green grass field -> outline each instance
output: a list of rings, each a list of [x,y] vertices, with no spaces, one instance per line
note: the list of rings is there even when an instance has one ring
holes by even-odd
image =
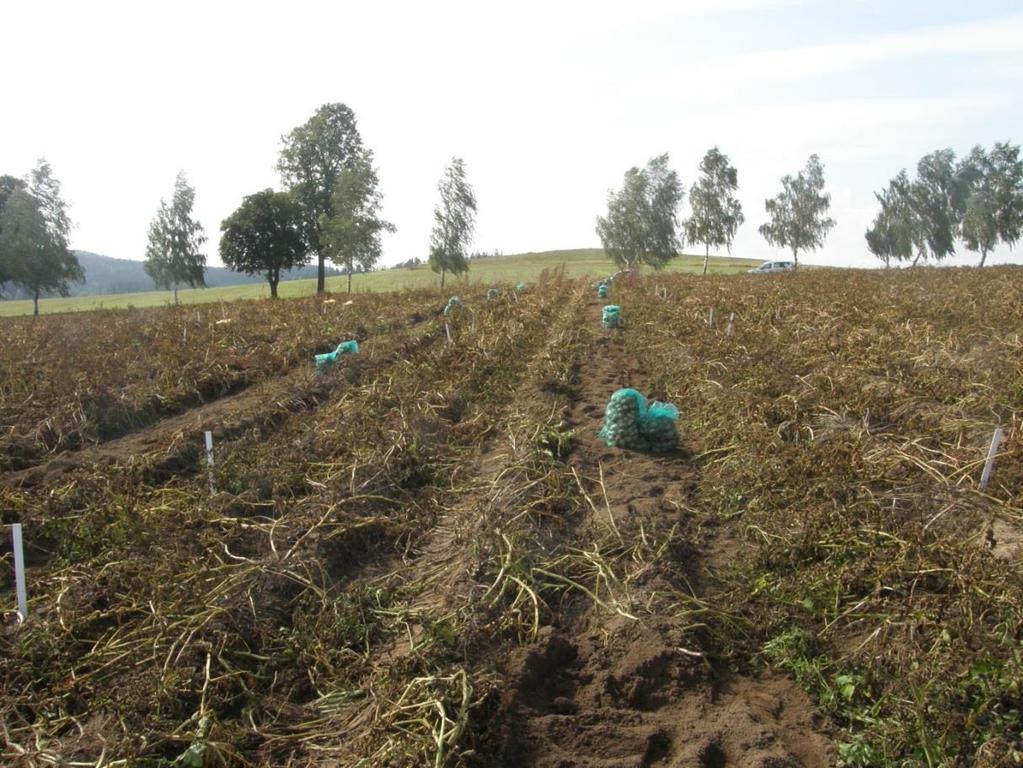
[[[602,249],[576,249],[570,250],[535,252],[482,259],[471,262],[469,272],[459,278],[448,277],[447,284],[454,293],[463,285],[529,282],[536,280],[544,270],[563,269],[567,277],[607,276],[616,270]],[[54,313],[117,308],[162,306],[173,302],[173,293],[168,290],[63,298],[47,298],[40,301],[40,313]],[[379,292],[439,286],[439,277],[425,265],[412,269],[389,269],[353,276],[352,292]],[[198,303],[269,298],[269,287],[264,283],[216,288],[180,290],[179,296],[181,303]],[[709,271],[715,273],[736,273],[760,264],[759,260],[719,257],[711,257]],[[280,297],[296,297],[314,294],[316,286],[315,279],[282,282],[279,287]],[[673,262],[666,270],[672,272],[699,272],[702,268],[702,257],[684,255]],[[32,301],[0,301],[0,317],[32,314]],[[346,292],[347,277],[332,277],[326,282],[330,292]]]

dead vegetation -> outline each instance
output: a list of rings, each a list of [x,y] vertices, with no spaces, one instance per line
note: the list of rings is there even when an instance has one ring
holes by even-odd
[[[48,472],[45,485],[0,484],[4,522],[21,520],[29,534],[31,619],[18,627],[10,614],[0,637],[0,704],[4,763],[16,765],[521,766],[1015,765],[1022,751],[1020,553],[1010,546],[1023,518],[1023,474],[1019,438],[1023,406],[1023,285],[1011,268],[890,274],[808,273],[775,279],[654,277],[614,287],[626,328],[600,330],[600,306],[589,287],[554,279],[523,294],[466,297],[468,310],[444,328],[439,295],[408,295],[399,305],[358,306],[368,341],[326,396],[265,421],[243,421],[218,437],[212,496],[197,447],[163,475],[146,469],[165,460],[168,436],[149,426],[154,443],[140,455]],[[627,384],[680,406],[683,451],[656,457],[604,448],[596,437],[607,396]],[[272,324],[257,313],[235,321],[239,339],[266,325],[271,349],[285,327],[303,330],[288,364],[259,374],[273,378],[333,342],[340,328],[309,317],[310,302],[278,302]],[[992,429],[1000,424],[1009,432],[987,490],[976,486]]]

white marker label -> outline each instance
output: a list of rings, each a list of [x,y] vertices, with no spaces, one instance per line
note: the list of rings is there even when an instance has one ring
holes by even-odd
[[[994,460],[1001,442],[1004,436],[1004,433],[1001,427],[997,427],[994,432],[981,478],[979,488],[984,489],[987,487],[993,467]]]
[[[214,493],[214,486],[213,467],[214,463],[213,450],[213,439],[212,432],[208,430],[205,433],[205,443],[207,467],[208,467],[209,482],[210,494]]]
[[[22,524],[16,523],[11,525],[12,545],[14,555],[16,594],[18,610],[23,620],[27,619],[28,614],[27,607],[27,593],[25,576],[22,531]]]

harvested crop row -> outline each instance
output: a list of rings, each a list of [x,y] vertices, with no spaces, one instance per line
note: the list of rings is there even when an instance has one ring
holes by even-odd
[[[361,615],[365,641],[352,648],[352,662],[331,689],[309,707],[308,728],[290,739],[303,745],[308,753],[289,752],[289,758],[303,764],[463,764],[478,741],[476,710],[494,697],[501,686],[496,670],[509,650],[536,633],[533,617],[508,606],[505,591],[513,582],[502,583],[499,590],[486,592],[479,579],[490,580],[501,569],[503,533],[530,526],[538,517],[572,511],[577,491],[552,469],[556,456],[571,447],[572,435],[561,419],[577,383],[584,319],[578,289],[547,329],[547,341],[531,355],[527,373],[503,406],[502,429],[492,433],[446,501],[438,523],[411,542],[406,555],[383,563],[344,591],[350,601],[383,596],[387,604],[374,603]]]
[[[703,539],[697,554],[703,583],[721,608],[742,618],[750,633],[730,636],[719,626],[723,654],[740,668],[785,670],[808,690],[840,727],[839,755],[844,765],[907,764],[963,765],[1011,760],[1023,750],[1022,715],[1015,699],[1020,678],[1019,628],[1023,623],[1018,550],[1000,550],[992,531],[1018,527],[1023,509],[1023,468],[1018,440],[1023,413],[1023,372],[1019,354],[1023,285],[1007,270],[884,274],[808,273],[776,281],[663,279],[668,300],[655,299],[649,286],[639,286],[621,301],[632,306],[633,349],[656,382],[654,393],[681,404],[681,429],[700,469],[698,487],[688,504]],[[1009,432],[989,488],[980,493],[976,483],[993,428],[1000,423]]]
[[[418,317],[440,298],[427,291],[399,299],[362,295],[348,303],[319,304],[311,300],[278,303],[268,302],[124,312],[99,312],[86,315],[48,317],[37,320],[7,320],[0,327],[0,470],[22,468],[38,462],[49,454],[120,436],[157,420],[238,391],[307,363],[313,354],[340,337],[385,333],[404,325],[408,317]]]
[[[110,474],[108,484],[93,483],[94,498],[78,511],[66,564],[39,575],[31,625],[4,638],[4,718],[12,742],[5,757],[15,758],[21,748],[33,760],[55,755],[96,761],[105,741],[108,756],[173,758],[188,750],[279,765],[280,738],[300,725],[301,706],[345,670],[350,654],[344,632],[349,610],[363,610],[337,594],[358,571],[383,553],[392,553],[435,519],[464,455],[497,426],[496,416],[557,303],[552,295],[536,296],[528,311],[508,300],[476,312],[474,333],[467,327],[454,344],[426,346],[355,386],[315,412],[290,419],[279,429],[223,441],[217,481],[227,485],[232,467],[265,460],[268,475],[286,477],[302,468],[307,481],[299,494],[286,485],[272,486],[269,498],[258,498],[258,487],[229,489],[208,500],[203,476],[183,478],[151,490]],[[427,441],[420,416],[445,430]],[[85,710],[96,716],[78,730],[74,721]],[[27,712],[51,712],[46,725]],[[306,451],[288,450],[295,440],[305,441]],[[275,450],[286,465],[277,473]],[[75,535],[83,550],[74,552]]]

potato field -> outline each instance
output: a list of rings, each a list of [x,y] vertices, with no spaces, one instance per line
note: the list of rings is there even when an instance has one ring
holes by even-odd
[[[437,290],[18,318],[0,320],[0,764],[12,766],[493,766],[551,768],[858,766],[1018,766],[1023,755],[1023,270],[997,268],[882,271],[819,270],[769,276],[656,274],[614,282],[603,300],[592,283],[548,274],[523,290],[475,288],[446,316],[447,294]],[[625,386],[678,408],[679,447],[658,454],[606,447],[598,436],[610,396]],[[20,622],[15,599],[9,523],[24,528],[29,616]],[[361,349],[318,376],[312,358],[356,339]],[[996,426],[1004,431],[986,487],[979,482]],[[602,307],[620,305],[622,328],[602,328]],[[203,458],[206,430],[215,440],[212,467]]]

